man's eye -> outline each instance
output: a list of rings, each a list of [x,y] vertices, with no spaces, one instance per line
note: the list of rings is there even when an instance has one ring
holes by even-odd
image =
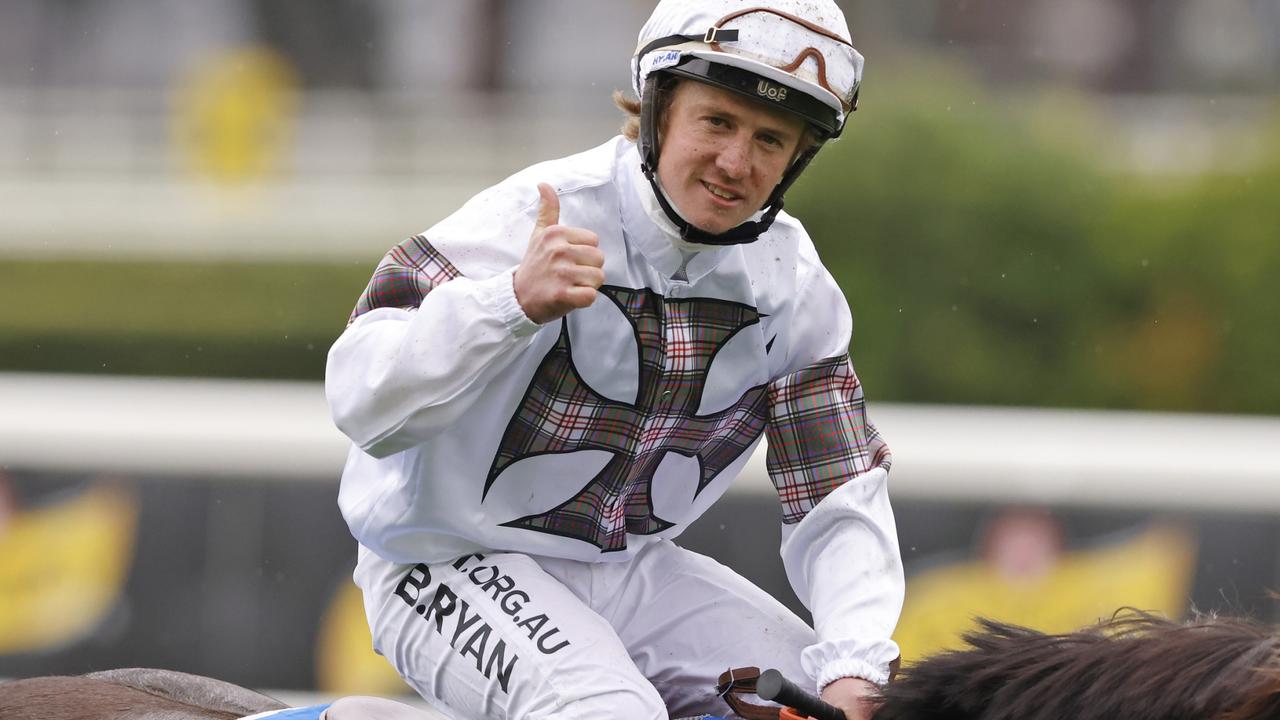
[[[708,116],[706,120],[710,124],[714,126],[720,127],[725,126],[728,124],[726,119],[721,117],[713,116]]]
[[[761,140],[767,144],[771,146],[777,147],[781,147],[782,143],[780,139],[775,136],[766,134],[761,136]]]

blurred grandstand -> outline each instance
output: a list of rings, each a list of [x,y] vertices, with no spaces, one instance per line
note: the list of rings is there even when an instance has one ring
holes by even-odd
[[[295,0],[243,0],[206,5],[159,0],[12,0],[0,12],[0,127],[0,256],[63,255],[106,257],[369,257],[403,234],[425,228],[482,187],[534,161],[572,152],[612,134],[618,117],[608,98],[613,89],[630,89],[625,61],[650,4],[645,0],[620,2],[479,0],[466,3],[344,0],[318,12]],[[1247,168],[1258,146],[1251,140],[1280,86],[1280,8],[1265,0],[1102,0],[964,3],[916,0],[847,4],[856,40],[870,58],[866,104],[873,111],[890,69],[923,54],[972,69],[1003,93],[1035,92],[1047,85],[1077,89],[1102,99],[1110,125],[1099,154],[1119,169],[1189,174],[1220,166]]]

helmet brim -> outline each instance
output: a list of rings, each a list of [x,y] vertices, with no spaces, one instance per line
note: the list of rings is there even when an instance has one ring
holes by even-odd
[[[815,98],[842,115],[845,107],[841,99],[823,87],[809,83],[799,84],[795,75],[763,62],[736,54],[704,49],[693,49],[686,54],[702,58],[714,63],[736,67],[797,90]]]
[[[676,76],[709,84],[760,102],[801,118],[825,136],[837,135],[843,123],[844,114],[835,96],[825,92],[835,105],[796,86],[794,77],[768,65],[730,54],[711,52],[691,52],[684,55],[677,64],[663,68],[657,72],[668,72]]]

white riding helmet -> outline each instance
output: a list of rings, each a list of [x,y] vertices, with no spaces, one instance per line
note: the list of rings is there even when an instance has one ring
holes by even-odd
[[[680,229],[685,240],[708,244],[732,244],[752,241],[767,229],[782,206],[782,195],[826,141],[841,134],[848,114],[856,108],[864,58],[854,49],[843,13],[833,0],[662,0],[642,29],[632,61],[633,87],[641,101],[639,146],[643,168],[664,211]],[[662,73],[699,81],[758,100],[803,118],[813,130],[818,141],[795,160],[769,198],[763,216],[715,236],[685,222],[671,206],[657,184],[656,172],[659,153],[656,110],[657,79]]]

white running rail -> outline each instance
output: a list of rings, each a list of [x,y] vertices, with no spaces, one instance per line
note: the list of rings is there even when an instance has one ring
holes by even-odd
[[[894,451],[893,497],[1045,504],[1209,510],[1280,511],[1280,418],[1209,415],[872,403],[869,412]],[[320,383],[175,379],[0,373],[0,466],[11,470],[105,472],[263,480],[336,482],[348,447],[342,435],[331,426]],[[762,449],[758,450],[732,492],[770,493]]]

